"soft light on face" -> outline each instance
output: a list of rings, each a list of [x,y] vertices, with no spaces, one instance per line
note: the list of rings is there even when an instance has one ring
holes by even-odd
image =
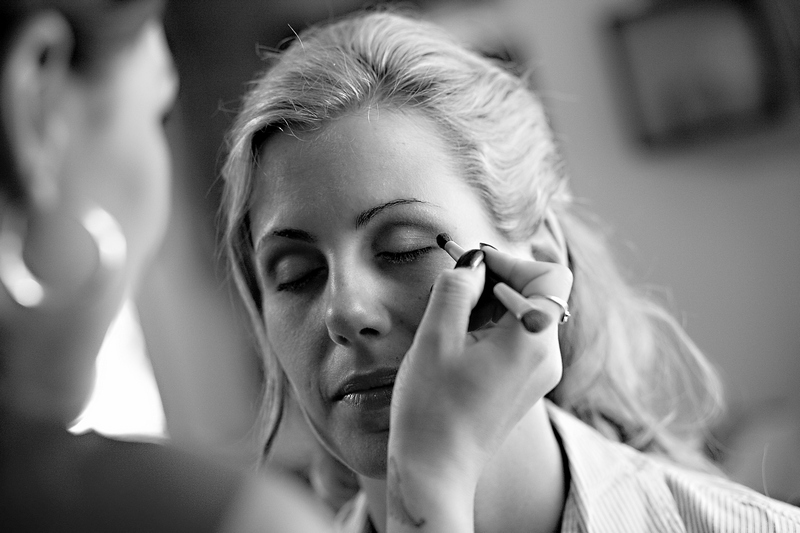
[[[437,273],[455,264],[436,244],[435,236],[444,230],[465,246],[475,247],[481,242],[503,243],[491,225],[475,192],[459,178],[458,167],[431,123],[421,115],[372,110],[368,113],[345,116],[314,132],[277,134],[264,144],[253,200],[251,220],[259,282],[263,292],[263,314],[268,341],[283,367],[304,412],[321,441],[350,468],[369,477],[384,477],[391,392],[394,375],[411,343]]]

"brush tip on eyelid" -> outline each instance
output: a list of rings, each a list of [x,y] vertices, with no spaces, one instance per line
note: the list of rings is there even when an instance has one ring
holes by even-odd
[[[436,239],[437,245],[444,250],[447,243],[452,240],[451,236],[447,233],[445,232],[444,232],[437,234]]]

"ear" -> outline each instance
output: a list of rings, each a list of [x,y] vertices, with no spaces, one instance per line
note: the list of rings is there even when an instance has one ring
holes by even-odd
[[[74,43],[72,30],[65,18],[56,12],[46,11],[27,19],[16,32],[9,47],[2,69],[2,115],[10,150],[26,199],[37,206],[53,205],[58,196],[59,173],[68,139],[67,117],[64,112],[64,103]]]
[[[568,257],[566,240],[562,228],[553,210],[547,207],[544,219],[529,242],[535,259],[538,260],[557,263],[568,266]]]

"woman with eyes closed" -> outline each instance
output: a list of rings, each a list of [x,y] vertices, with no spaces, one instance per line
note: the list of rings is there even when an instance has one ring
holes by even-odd
[[[674,320],[620,277],[595,223],[577,210],[541,104],[520,79],[455,42],[431,25],[400,14],[372,11],[308,30],[275,57],[246,97],[230,136],[223,204],[225,251],[262,351],[267,379],[263,399],[265,453],[278,429],[285,394],[293,394],[316,437],[331,456],[355,473],[360,491],[340,512],[338,527],[347,532],[464,531],[724,531],[743,524],[800,528],[800,512],[718,478],[700,451],[704,430],[717,403],[716,380],[706,361]]]

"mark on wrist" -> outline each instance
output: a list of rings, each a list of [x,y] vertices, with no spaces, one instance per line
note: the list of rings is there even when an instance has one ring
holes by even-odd
[[[403,496],[402,485],[402,481],[396,461],[394,457],[389,457],[387,477],[387,503],[389,516],[404,525],[419,529],[425,525],[426,521],[424,517],[415,517],[408,508],[408,506]]]

